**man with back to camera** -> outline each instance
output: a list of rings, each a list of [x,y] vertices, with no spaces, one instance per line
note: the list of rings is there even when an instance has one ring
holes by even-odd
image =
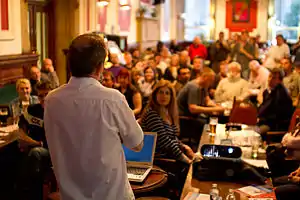
[[[135,199],[127,177],[125,158],[122,146],[122,142],[127,147],[139,152],[143,145],[143,133],[126,101],[125,97],[121,93],[114,89],[106,88],[98,81],[102,72],[107,51],[104,41],[100,36],[93,34],[83,34],[74,39],[70,45],[67,60],[72,76],[68,84],[64,85],[50,93],[47,97],[45,103],[45,113],[44,118],[46,135],[55,174],[59,185],[61,198],[64,200],[99,200],[112,200]]]

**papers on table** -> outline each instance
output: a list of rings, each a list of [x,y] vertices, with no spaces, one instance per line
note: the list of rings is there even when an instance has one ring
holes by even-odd
[[[18,125],[16,124],[14,125],[12,125],[4,127],[0,127],[0,133],[10,133],[18,129]]]
[[[0,144],[4,143],[6,141],[4,140],[0,140]]]
[[[183,199],[186,200],[210,200],[210,195],[208,194],[203,194],[192,192],[191,192]]]
[[[250,159],[242,158],[243,161],[247,163],[256,167],[259,167],[268,168],[268,165],[266,160],[262,160]]]
[[[247,195],[248,196],[255,196],[263,194],[267,193],[266,192],[257,188],[253,186],[248,186],[240,188],[237,190]]]

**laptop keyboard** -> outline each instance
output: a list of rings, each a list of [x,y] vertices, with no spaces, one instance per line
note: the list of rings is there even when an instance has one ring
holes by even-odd
[[[130,174],[138,175],[142,175],[146,172],[148,168],[142,168],[132,167],[128,167],[127,169],[127,173]]]

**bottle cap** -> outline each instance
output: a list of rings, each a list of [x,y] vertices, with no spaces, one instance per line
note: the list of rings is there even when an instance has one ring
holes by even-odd
[[[213,186],[211,187],[217,187],[217,184],[215,183],[211,185]]]

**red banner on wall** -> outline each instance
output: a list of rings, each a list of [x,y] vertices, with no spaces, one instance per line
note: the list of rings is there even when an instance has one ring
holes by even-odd
[[[101,32],[105,32],[105,28],[107,19],[107,6],[101,7],[103,6],[99,7],[98,8],[98,24],[100,28],[99,32],[100,31]]]
[[[8,32],[9,28],[9,20],[8,16],[9,18],[8,11],[8,0],[1,0],[1,5],[0,3],[1,11],[1,30],[7,30]]]
[[[240,32],[244,30],[251,32],[257,27],[257,1],[255,0],[227,0],[226,3],[226,28],[228,28],[230,32]]]

